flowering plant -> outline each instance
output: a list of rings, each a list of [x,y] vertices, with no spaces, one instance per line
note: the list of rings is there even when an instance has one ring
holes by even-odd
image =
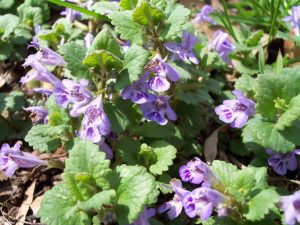
[[[19,91],[0,95],[2,115],[5,111],[9,115],[0,119],[4,131],[14,126],[14,120],[30,117],[33,123],[22,126],[19,133],[5,131],[2,140],[24,139],[23,147],[18,143],[11,147],[5,142],[0,151],[0,169],[12,180],[19,168],[46,167],[59,169],[59,182],[46,192],[37,215],[41,223],[50,225],[97,224],[144,225],[151,224],[278,224],[278,220],[290,225],[300,222],[300,193],[293,187],[288,190],[295,193],[289,196],[274,180],[297,183],[297,160],[299,154],[300,112],[300,67],[294,64],[298,59],[280,49],[273,56],[271,49],[276,37],[285,40],[295,48],[299,47],[300,6],[293,5],[293,1],[239,2],[232,17],[228,3],[222,1],[223,11],[204,4],[198,14],[174,0],[69,1],[49,0],[59,11],[59,18],[50,26],[43,23],[49,15],[48,3],[42,0],[27,0],[16,9],[23,22],[9,27],[4,21],[13,21],[11,13],[0,17],[0,47],[7,42],[15,48],[11,41],[17,39],[18,29],[31,18],[29,33],[23,44],[32,38],[28,46],[28,54],[22,65],[24,72],[19,82],[24,93]],[[267,13],[260,27],[254,22],[251,28],[250,18],[236,28],[232,24],[241,19],[244,8],[261,18],[261,10]],[[68,157],[60,162],[40,159],[39,155],[27,152],[26,148],[37,150],[41,154],[51,154],[62,150]],[[210,36],[202,30],[202,25],[214,32]],[[12,60],[10,51],[1,60]],[[43,19],[36,19],[38,12],[43,14]]]

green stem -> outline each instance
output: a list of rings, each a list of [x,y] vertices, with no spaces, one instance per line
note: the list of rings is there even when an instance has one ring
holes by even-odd
[[[55,4],[58,5],[75,10],[81,13],[94,17],[98,19],[106,22],[110,22],[110,19],[108,17],[104,16],[92,11],[86,9],[76,5],[66,2],[59,0],[47,0],[47,1]]]

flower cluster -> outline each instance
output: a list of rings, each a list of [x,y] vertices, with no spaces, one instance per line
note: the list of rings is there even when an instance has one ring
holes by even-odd
[[[134,103],[139,104],[144,117],[161,125],[166,125],[168,121],[167,118],[174,121],[178,118],[169,104],[170,96],[163,95],[162,93],[170,89],[170,81],[175,82],[181,78],[178,73],[170,64],[166,62],[166,59],[162,59],[158,54],[146,65],[144,74],[140,78],[140,79],[130,86],[125,87],[121,92],[122,99],[130,99]],[[176,57],[177,57],[185,62],[191,62],[197,64],[199,63],[192,50],[197,42],[197,38],[184,30],[182,39],[182,43],[166,43],[165,46],[168,50],[174,53]]]
[[[20,149],[21,145],[17,143],[12,147],[10,147],[7,143],[3,144],[0,150],[0,170],[4,170],[5,176],[10,177],[11,177],[18,168],[31,168],[40,165],[47,165],[47,162],[42,160],[31,154],[26,152],[22,152]]]
[[[172,188],[175,194],[172,200],[161,205],[158,210],[159,213],[167,212],[169,218],[172,219],[176,218],[180,214],[183,208],[188,217],[193,218],[199,216],[203,222],[206,220],[212,215],[214,207],[217,211],[219,216],[224,216],[224,208],[224,204],[226,201],[226,197],[221,193],[216,190],[212,189],[211,186],[217,185],[218,181],[217,180],[208,166],[198,158],[195,158],[186,165],[180,167],[179,172],[181,179],[182,180],[174,179],[171,182]],[[181,180],[187,182],[194,184],[201,185],[192,191],[185,190],[182,186]]]
[[[21,83],[23,84],[34,78],[38,80],[52,84],[55,87],[51,90],[42,90],[43,93],[48,93],[47,96],[53,94],[57,104],[62,108],[70,108],[70,115],[73,117],[77,117],[83,114],[82,127],[77,133],[78,136],[83,139],[88,139],[100,146],[100,149],[106,152],[108,158],[112,158],[112,151],[104,141],[103,136],[110,134],[110,124],[106,114],[103,108],[102,95],[99,96],[94,99],[91,92],[87,89],[88,85],[88,80],[82,79],[78,82],[67,79],[60,80],[46,68],[47,65],[61,66],[65,64],[63,58],[58,54],[52,50],[39,44],[36,38],[34,38],[32,45],[40,50],[33,55],[29,55],[25,61],[24,66],[31,66],[39,76],[33,76],[27,74],[27,75],[21,79]],[[32,112],[34,116],[33,123],[46,123],[48,112],[42,107],[30,107],[24,110]],[[37,63],[38,67],[35,67]],[[28,76],[31,76],[29,80]],[[41,90],[38,89],[39,93]]]
[[[237,99],[223,101],[223,104],[215,108],[215,112],[219,117],[219,119],[226,123],[228,123],[234,128],[242,128],[247,122],[249,117],[255,114],[255,103],[251,100],[246,97],[245,96],[242,92],[238,90],[231,91]]]

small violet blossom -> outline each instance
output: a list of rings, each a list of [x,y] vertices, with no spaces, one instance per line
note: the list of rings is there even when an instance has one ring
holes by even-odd
[[[211,45],[217,52],[224,62],[229,64],[231,62],[229,58],[229,54],[234,51],[235,47],[232,45],[230,40],[228,39],[229,35],[226,33],[220,30],[218,30],[214,35]]]
[[[80,18],[81,17],[81,13],[75,10],[69,9],[71,8],[66,8],[65,10],[60,13],[60,15],[65,16],[68,21],[72,23],[76,18]],[[75,0],[67,0],[67,2],[73,3],[77,3],[79,1]]]
[[[39,124],[37,123],[46,124],[48,121],[48,113],[45,107],[37,106],[32,106],[34,107],[30,107],[24,108],[25,111],[30,112],[31,112],[30,117],[34,125],[35,124]]]
[[[179,168],[179,172],[181,179],[185,182],[189,182],[193,184],[201,184],[202,182],[202,186],[209,187],[211,183],[215,181],[216,179],[210,169],[208,165],[199,159],[199,158],[196,157],[186,165],[184,165]]]
[[[77,133],[80,138],[85,139],[90,139],[93,143],[97,143],[101,141],[102,136],[107,135],[110,133],[110,124],[106,114],[105,113],[103,108],[102,97],[101,95],[95,99],[87,105],[77,110],[77,113],[84,113],[84,116],[82,122],[82,126],[81,130]]]
[[[160,95],[155,97],[157,98],[153,101],[145,103],[140,105],[140,108],[145,118],[156,122],[157,123],[161,125],[166,125],[168,121],[166,117],[171,120],[175,121],[177,118],[176,114],[170,106],[168,102],[169,98],[171,97]]]
[[[293,171],[295,171],[297,168],[297,162],[296,155],[300,155],[300,149],[295,149],[294,151],[287,153],[282,153],[284,154],[279,153],[275,153],[272,149],[267,149],[267,153],[272,156],[268,159],[268,163],[273,169],[277,174],[282,176],[286,174],[288,170]]]
[[[31,65],[32,69],[24,76],[20,79],[20,82],[22,85],[34,79],[48,83],[49,83],[55,86],[59,86],[61,82],[57,77],[47,70],[48,69],[41,64],[42,63],[37,62],[33,62]]]
[[[155,209],[152,208],[148,209],[144,208],[144,209],[140,214],[138,218],[132,223],[130,224],[133,225],[150,225],[149,221],[147,220],[150,218],[154,216],[155,214]]]
[[[280,199],[280,207],[284,212],[284,220],[287,225],[294,225],[300,223],[300,191],[296,191],[293,195],[286,196],[282,196]]]
[[[81,79],[79,83],[76,82],[71,80],[66,79],[62,80],[62,85],[55,88],[54,93],[55,99],[57,103],[60,107],[65,108],[70,104],[73,104],[70,114],[71,116],[76,117],[80,115],[81,114],[77,111],[81,108],[86,105],[92,100],[92,96],[90,92],[86,88],[88,85],[88,81],[84,79]]]
[[[210,16],[209,18],[209,14],[213,12],[215,10],[209,5],[205,5],[197,15],[193,21],[195,23],[207,22],[215,25],[216,23]]]
[[[113,157],[113,152],[109,145],[105,143],[104,137],[103,140],[102,140],[98,143],[100,151],[104,152],[106,155],[106,159],[111,160]]]
[[[45,65],[64,66],[65,64],[65,62],[61,56],[49,48],[44,46],[40,45],[37,38],[33,36],[33,40],[29,46],[30,47],[34,47],[39,50],[37,53],[29,55],[25,60],[23,66],[31,66],[36,62],[38,62],[45,66]]]
[[[148,73],[144,73],[140,78],[140,79],[129,86],[127,86],[123,89],[122,89],[121,93],[120,93],[123,99],[129,99],[134,103],[139,104],[143,104],[150,101],[154,101],[156,99],[155,95],[148,93],[149,89],[150,91],[150,86],[147,81],[148,77],[149,77]]]
[[[20,145],[16,143],[13,147],[10,147],[7,143],[3,144],[0,150],[0,170],[4,170],[5,176],[10,177],[11,177],[18,168],[31,168],[40,165],[47,165],[47,162],[39,159],[35,156],[29,153],[20,151]]]
[[[182,202],[185,212],[188,216],[188,217],[193,218],[197,216],[198,215],[202,219],[200,220],[205,221],[211,216],[213,211],[213,207],[216,207],[224,202],[224,198],[222,194],[215,190],[213,190],[209,188],[204,187],[200,187],[200,188],[195,189],[191,192],[189,192],[185,194],[183,200],[182,198]]]
[[[156,76],[150,79],[149,83],[152,90],[158,92],[163,92],[169,89],[170,85],[170,84],[166,78],[168,77],[168,79],[174,82],[179,80],[179,75],[175,69],[174,69],[167,63],[166,63],[164,59],[163,61],[159,55],[156,55],[146,67],[146,70],[153,72]]]
[[[181,181],[177,179],[173,179],[171,182],[172,188],[175,193],[173,199],[170,201],[165,203],[158,208],[158,213],[162,213],[167,211],[168,218],[172,220],[179,216],[181,212],[183,207],[182,202],[183,197],[184,199],[185,194],[189,193],[189,191],[183,189]]]
[[[84,40],[84,44],[86,48],[89,48],[91,45],[94,39],[94,37],[92,33],[90,32],[89,32],[85,35]]]
[[[238,90],[235,90],[231,92],[235,95],[236,99],[223,101],[223,104],[215,108],[215,112],[219,117],[219,119],[226,123],[230,123],[231,127],[234,128],[242,128],[247,122],[249,117],[255,114],[255,103],[251,100],[245,97],[245,96],[242,92]]]
[[[292,15],[290,16],[286,16],[283,20],[283,21],[290,22],[291,25],[294,31],[296,36],[300,36],[300,6],[292,6]]]
[[[191,62],[195,64],[198,64],[199,62],[198,60],[195,56],[193,52],[193,49],[195,45],[198,41],[197,37],[196,37],[192,34],[186,31],[183,31],[182,38],[182,43],[172,43],[174,42],[165,43],[164,45],[166,49],[173,53],[181,59],[182,61],[187,62]]]

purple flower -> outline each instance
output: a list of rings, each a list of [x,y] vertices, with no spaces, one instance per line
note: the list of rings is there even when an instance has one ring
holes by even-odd
[[[100,151],[103,151],[106,155],[106,159],[111,160],[113,157],[113,152],[109,145],[106,144],[104,138],[99,142],[101,143],[98,143]]]
[[[23,66],[31,66],[35,63],[38,62],[42,64],[43,65],[47,65],[64,66],[65,64],[64,60],[63,60],[62,56],[61,56],[49,48],[41,45],[38,42],[37,38],[33,36],[33,40],[29,46],[30,47],[34,47],[39,50],[37,53],[30,55],[26,58],[24,63]]]
[[[227,33],[223,32],[220,30],[218,30],[214,35],[213,40],[211,44],[212,47],[214,48],[225,63],[230,63],[229,55],[235,48],[231,43],[229,39],[228,40],[229,35]]]
[[[287,170],[294,171],[297,169],[297,162],[296,155],[300,155],[300,149],[296,149],[291,152],[287,153],[282,153],[284,154],[278,153],[274,153],[272,149],[266,149],[267,153],[272,156],[268,159],[268,163],[270,167],[271,166],[276,173],[282,176],[286,174],[287,172]]]
[[[183,207],[182,202],[183,197],[184,199],[185,194],[189,193],[189,192],[183,189],[181,181],[177,179],[175,179],[171,181],[171,182],[172,187],[175,194],[172,200],[168,202],[165,203],[158,208],[158,213],[162,213],[167,211],[168,217],[172,220],[179,216],[179,215],[181,212]]]
[[[24,168],[31,168],[40,165],[47,165],[47,162],[44,161],[39,159],[35,156],[29,153],[24,152],[20,151],[20,147],[22,147],[18,144],[16,144],[12,147],[11,147],[6,143],[2,145],[0,152],[0,169],[4,171],[5,175],[5,176],[10,177],[14,174],[15,170],[19,168],[19,167]]]
[[[255,103],[251,100],[247,98],[246,98],[242,92],[238,90],[235,90],[231,92],[236,96],[236,99],[232,100],[227,100],[223,101],[223,104],[215,108],[215,112],[219,117],[219,119],[226,123],[230,123],[232,128],[240,128],[242,127],[246,124],[249,117],[255,114]]]
[[[125,41],[121,43],[121,47],[125,53],[128,49],[129,49],[131,45],[130,41]]]
[[[81,14],[78,12],[69,8],[65,8],[65,10],[63,10],[60,14],[60,15],[65,16],[68,21],[72,23],[75,19],[81,17]]]
[[[37,62],[33,62],[31,65],[32,69],[24,76],[20,79],[20,82],[22,85],[28,82],[33,79],[53,84],[55,86],[60,86],[61,84],[61,82],[57,77],[47,70],[48,69],[41,64],[42,63]]]
[[[89,48],[91,45],[94,39],[94,37],[92,33],[90,32],[89,32],[85,35],[84,39],[84,43],[86,48]]]
[[[152,78],[151,78],[149,83],[151,87],[152,90],[158,92],[162,92],[168,90],[170,86],[170,84],[166,78],[168,77],[169,80],[174,81],[178,81],[179,79],[179,75],[175,69],[174,69],[167,63],[163,60],[161,58],[159,55],[156,55],[146,67],[146,70],[153,72],[156,76]]]
[[[101,137],[110,133],[110,124],[106,114],[105,113],[103,108],[102,97],[101,95],[100,95],[90,103],[87,105],[81,108],[76,112],[80,113],[84,113],[84,116],[82,122],[82,127],[80,131],[78,131],[78,136],[83,139],[90,139],[93,143],[97,143],[101,141]]]
[[[183,31],[182,38],[182,43],[166,43],[164,44],[165,48],[177,55],[181,60],[185,62],[189,62],[189,61],[195,64],[198,64],[199,62],[197,58],[195,56],[193,52],[193,49],[198,40],[195,36],[190,33],[186,31]]]
[[[88,85],[88,81],[84,79],[81,79],[79,83],[76,82],[71,80],[65,79],[63,80],[62,81],[62,86],[58,86],[54,91],[55,100],[60,107],[65,108],[70,104],[73,104],[70,114],[71,116],[76,117],[80,115],[79,110],[81,108],[86,105],[92,100],[92,96],[90,92],[86,88]]]
[[[189,193],[185,194],[183,200],[182,198],[182,203],[186,214],[191,218],[193,218],[197,215],[199,215],[202,221],[206,221],[212,214],[213,210],[213,207],[218,205],[222,203],[224,199],[223,195],[217,191],[205,187],[201,187],[196,189],[195,189],[191,192],[187,192]]]
[[[157,123],[161,125],[166,125],[168,121],[166,117],[171,120],[175,120],[178,118],[173,110],[169,105],[168,101],[170,97],[161,95],[157,96],[154,101],[145,103],[140,105],[140,108],[145,118],[156,122]]]
[[[287,225],[295,225],[297,221],[299,224],[300,222],[300,191],[296,191],[293,195],[286,196],[282,196],[280,199],[280,207],[284,212],[284,220]]]
[[[210,16],[209,18],[209,14],[213,12],[215,10],[209,5],[204,5],[199,14],[197,14],[197,15],[193,21],[196,23],[205,22],[207,22],[215,25],[216,23]]]
[[[38,106],[33,106],[35,107],[30,107],[24,108],[25,111],[30,112],[31,112],[30,117],[34,125],[35,124],[42,123],[42,124],[46,124],[48,122],[47,115],[48,117],[48,113],[47,111],[44,107]]]
[[[210,186],[210,183],[214,181],[216,179],[212,173],[208,165],[196,157],[186,165],[184,165],[179,168],[179,172],[181,179],[185,182],[189,182],[193,184],[201,184],[202,182],[202,186]]]
[[[150,87],[148,83],[147,82],[148,77],[148,73],[144,73],[140,78],[140,79],[129,86],[127,86],[123,89],[122,89],[121,93],[120,93],[123,99],[129,99],[133,102],[137,104],[143,104],[150,101],[154,101],[156,99],[155,95],[148,93],[148,90],[150,90]]]
[[[150,225],[149,221],[147,220],[150,218],[154,216],[155,214],[155,209],[151,208],[150,209],[144,208],[144,209],[140,214],[138,218],[132,223],[130,224],[133,225]]]
[[[300,24],[300,6],[292,6],[292,15],[290,16],[286,16],[283,20],[283,21],[290,22],[292,27],[294,31],[296,36],[299,36],[300,34],[300,28],[299,30]]]
[[[46,96],[47,97],[48,97],[53,94],[53,91],[51,90],[46,89],[42,88],[34,88],[33,90],[34,92],[42,94]]]

